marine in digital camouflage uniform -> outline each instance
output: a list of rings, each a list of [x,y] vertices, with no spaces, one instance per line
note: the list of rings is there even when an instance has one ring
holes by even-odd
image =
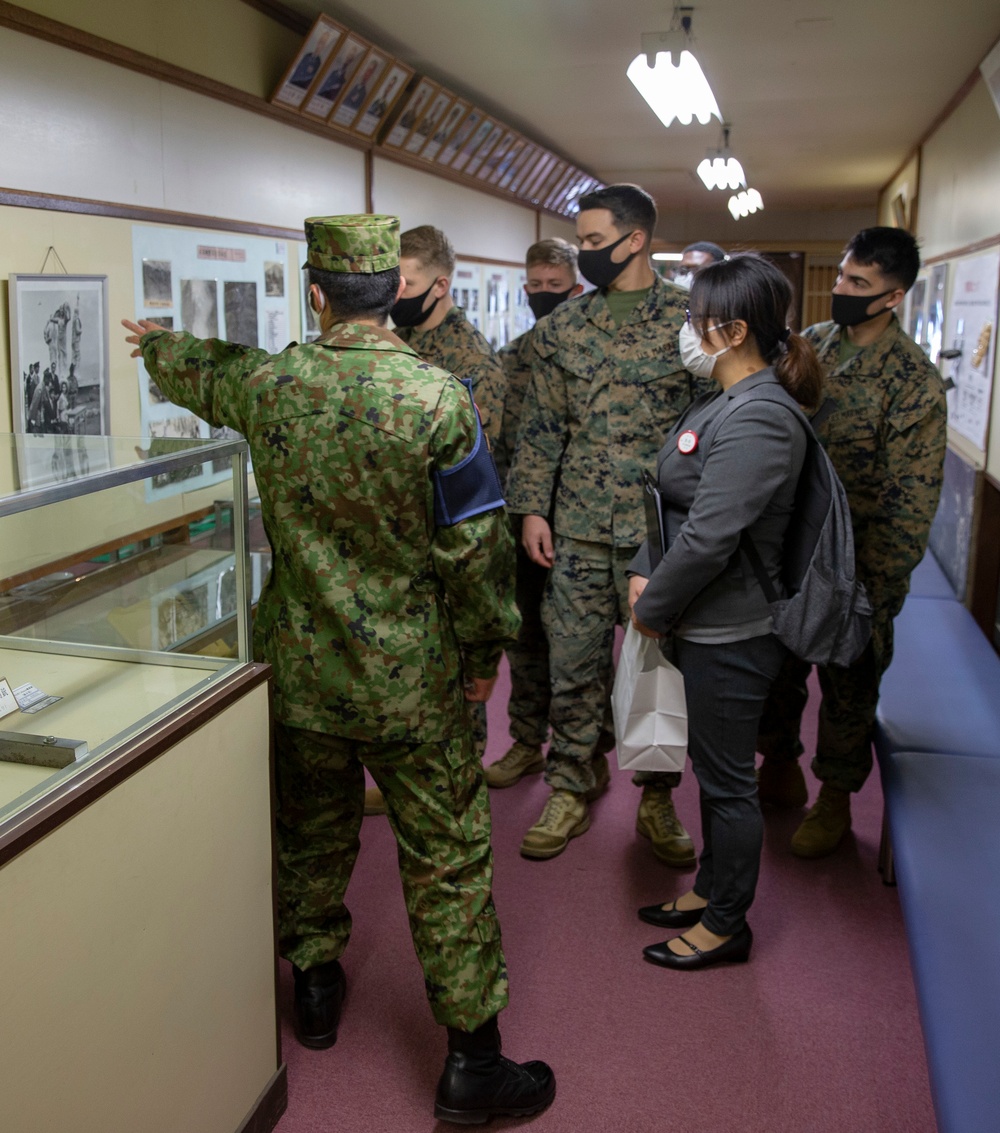
[[[490,1020],[507,1002],[507,975],[491,891],[492,864],[488,796],[469,736],[463,689],[489,687],[503,649],[516,634],[519,621],[513,601],[513,545],[503,510],[481,512],[447,527],[435,522],[434,474],[461,463],[474,448],[478,426],[467,390],[449,374],[422,361],[396,336],[371,321],[341,322],[325,310],[322,337],[310,345],[293,344],[277,355],[221,341],[153,330],[140,343],[145,366],[166,396],[214,425],[235,428],[247,437],[274,562],[259,600],[254,627],[254,656],[274,667],[281,953],[306,975],[343,955],[352,925],[343,898],[358,851],[365,766],[383,790],[400,851],[400,867],[411,930],[436,1021],[469,1033]],[[398,265],[398,220],[370,217],[315,218],[306,223],[313,283],[325,273],[382,273]]]
[[[535,333],[532,381],[524,403],[516,451],[508,483],[508,509],[524,518],[527,545],[530,516],[544,519],[554,507],[554,552],[542,612],[550,650],[552,738],[544,776],[554,791],[541,818],[522,844],[523,855],[550,858],[590,825],[586,802],[606,785],[606,761],[594,758],[612,747],[610,708],[615,627],[629,618],[626,568],[646,534],[641,474],[652,467],[667,431],[697,392],[679,357],[678,332],[685,318],[686,292],[656,276],[648,264],[648,240],[656,218],[653,200],[636,186],[612,186],[581,198],[577,225],[581,273],[599,285],[597,290],[566,302],[540,323]],[[663,860],[682,865],[694,861],[693,844],[675,817],[668,789],[680,781],[677,774],[639,772],[634,780],[645,788],[638,824]],[[646,818],[642,806],[655,806],[656,815]]]
[[[817,431],[846,489],[852,514],[857,574],[866,588],[874,609],[872,643],[853,665],[819,667],[822,694],[816,754],[811,767],[823,785],[818,802],[793,840],[792,849],[802,857],[818,857],[835,849],[850,823],[848,794],[860,790],[872,768],[872,735],[881,677],[893,657],[893,621],[907,596],[910,573],[923,556],[940,495],[946,439],[946,400],[940,374],[902,328],[893,310],[911,285],[920,264],[914,240],[900,229],[863,229],[848,248],[834,294],[835,314],[848,296],[841,318],[856,318],[874,307],[877,314],[849,327],[827,322],[808,328],[803,334],[815,346],[826,377],[824,391],[834,410],[818,420]],[[802,806],[807,791],[795,761],[804,750],[800,738],[801,716],[807,700],[806,679],[812,667],[791,656],[774,684],[761,724],[757,748],[766,756],[760,777],[761,801]],[[864,328],[878,336],[859,348],[851,340]],[[893,253],[900,260],[863,262],[876,254],[884,260]]]
[[[523,620],[517,641],[507,649],[511,686],[508,704],[509,730],[514,743],[501,759],[486,767],[486,781],[490,787],[510,787],[526,775],[543,770],[542,745],[548,740],[550,692],[548,645],[541,619],[541,604],[549,570],[531,561],[520,542],[521,520],[516,515],[513,523],[517,554],[516,577],[516,601]],[[567,299],[582,293],[577,274],[577,248],[561,238],[548,238],[533,243],[526,252],[524,291],[536,320],[542,319]],[[514,452],[524,400],[530,383],[537,323],[498,351],[505,377],[503,420],[495,455],[500,478],[505,481]]]
[[[502,423],[504,378],[499,360],[487,339],[473,326],[462,308],[452,302],[451,286],[455,265],[455,253],[445,233],[426,224],[404,232],[401,237],[401,269],[408,285],[391,313],[397,336],[406,343],[424,360],[445,370],[471,385],[473,395],[491,445],[496,445]],[[487,727],[485,705],[477,704],[469,707],[474,744],[481,758],[486,749]],[[368,813],[378,813],[378,799],[371,792],[365,802]]]

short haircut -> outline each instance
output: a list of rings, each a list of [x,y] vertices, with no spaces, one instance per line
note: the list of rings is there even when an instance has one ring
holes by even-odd
[[[902,229],[884,226],[863,229],[857,233],[844,249],[844,254],[849,255],[862,266],[877,266],[883,274],[907,291],[913,286],[921,266],[918,246],[914,236]]]
[[[578,252],[576,246],[559,237],[554,237],[541,240],[531,245],[528,249],[526,255],[526,269],[542,264],[568,267],[575,280],[577,276]]]
[[[375,320],[380,326],[385,324],[398,293],[400,280],[400,270],[398,266],[379,272],[372,273],[354,272],[332,272],[310,266],[308,270],[310,284],[316,284],[326,297],[330,312],[336,322],[347,322],[358,319]]]
[[[610,185],[581,196],[578,203],[581,212],[593,209],[607,209],[611,212],[615,226],[622,233],[638,229],[644,231],[651,240],[657,221],[657,211],[654,199],[638,185],[623,183]]]
[[[713,260],[717,262],[725,260],[726,254],[724,250],[716,244],[708,241],[697,241],[689,245],[683,249],[683,254],[690,252],[702,252],[711,256]]]
[[[402,233],[400,239],[400,257],[417,259],[422,267],[435,269],[442,275],[452,276],[455,266],[455,253],[451,243],[443,231],[431,225],[422,225]]]

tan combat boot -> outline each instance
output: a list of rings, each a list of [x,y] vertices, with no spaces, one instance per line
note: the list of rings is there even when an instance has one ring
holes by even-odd
[[[587,831],[590,825],[587,801],[584,796],[567,790],[555,789],[551,794],[538,821],[525,835],[520,848],[522,856],[533,859],[548,859],[556,856],[565,850],[569,840]]]
[[[758,798],[761,804],[768,804],[779,808],[796,809],[805,806],[808,800],[808,791],[802,770],[797,760],[779,760],[765,758],[757,771]]]
[[[484,779],[490,788],[504,788],[512,786],[525,776],[543,771],[544,761],[540,745],[528,745],[518,741],[514,743],[501,759],[484,768]]]
[[[850,793],[823,783],[816,801],[793,836],[791,842],[792,853],[802,858],[813,859],[829,855],[836,849],[844,836],[851,829]]]
[[[643,790],[637,816],[636,829],[639,834],[650,839],[655,856],[664,863],[674,867],[688,867],[696,864],[696,857],[692,840],[676,816],[671,789],[646,786]]]
[[[386,814],[386,806],[384,798],[380,790],[376,785],[365,790],[364,807],[364,814],[365,816]]]

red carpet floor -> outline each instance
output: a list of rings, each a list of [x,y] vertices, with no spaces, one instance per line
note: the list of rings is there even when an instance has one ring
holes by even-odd
[[[756,940],[750,963],[690,973],[667,972],[642,961],[641,947],[672,934],[641,923],[634,912],[641,905],[671,898],[690,886],[691,876],[660,865],[633,828],[639,793],[626,774],[614,770],[611,791],[593,807],[593,827],[555,860],[529,863],[516,852],[523,833],[537,818],[547,793],[539,776],[492,795],[496,865],[495,891],[511,978],[511,1005],[500,1017],[506,1055],[518,1059],[545,1058],[555,1069],[559,1090],[552,1108],[530,1122],[495,1120],[490,1129],[528,1127],[541,1133],[662,1133],[934,1133],[924,1054],[897,893],[882,885],[876,866],[882,805],[877,773],[854,802],[854,832],[833,857],[810,864],[791,857],[787,843],[802,813],[768,812],[760,886],[750,917]],[[426,1133],[458,1128],[433,1120],[433,1094],[445,1053],[445,1034],[432,1022],[409,937],[391,834],[384,818],[365,819],[360,859],[348,894],[355,932],[343,962],[350,985],[338,1043],[326,1052],[311,1052],[297,1046],[290,1027],[291,969],[282,964],[283,1056],[288,1065],[290,1102],[278,1133]],[[507,750],[505,672],[490,707],[489,763]],[[698,842],[697,787],[690,771],[675,796],[680,816]]]

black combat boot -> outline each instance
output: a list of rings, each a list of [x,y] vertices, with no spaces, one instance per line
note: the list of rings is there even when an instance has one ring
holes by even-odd
[[[550,1067],[541,1060],[518,1064],[501,1056],[501,1045],[496,1015],[474,1031],[468,1032],[448,1028],[448,1055],[436,1094],[435,1117],[441,1120],[461,1124],[483,1124],[495,1115],[524,1116],[535,1114],[548,1106],[555,1096],[555,1079]]]
[[[325,1049],[335,1044],[346,987],[346,979],[339,961],[334,960],[303,971],[293,965],[295,991],[294,1014],[295,1034],[301,1044],[312,1049]]]

